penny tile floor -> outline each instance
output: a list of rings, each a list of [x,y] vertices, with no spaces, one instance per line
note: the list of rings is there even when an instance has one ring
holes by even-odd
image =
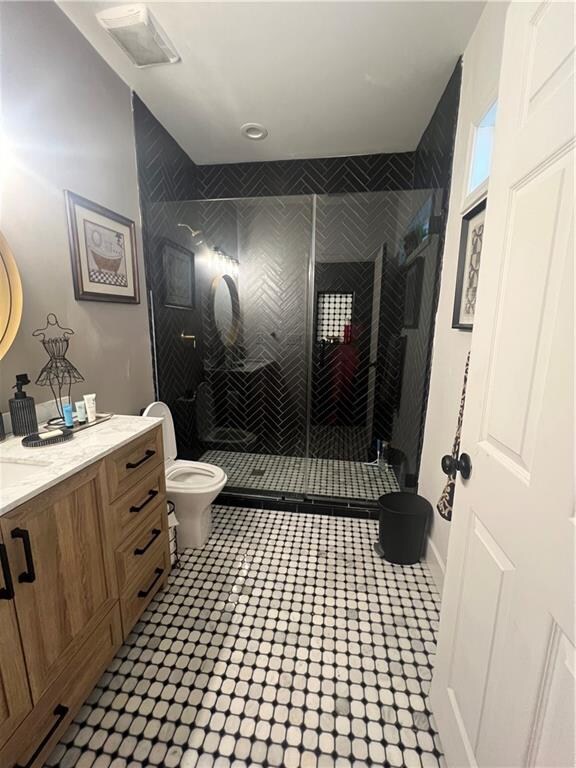
[[[228,477],[227,488],[286,492],[294,494],[307,494],[360,501],[374,501],[386,493],[401,490],[393,469],[383,463],[379,466],[358,462],[327,459],[281,456],[210,450],[201,456],[200,461],[217,465],[225,471]]]
[[[373,551],[378,523],[369,520],[215,506],[212,538],[202,550],[185,550],[166,590],[155,598],[46,764],[63,768],[138,768],[157,766],[168,768],[233,768],[281,766],[288,768],[402,768],[443,768],[444,762],[428,700],[439,614],[439,596],[426,565],[398,566],[383,562]]]

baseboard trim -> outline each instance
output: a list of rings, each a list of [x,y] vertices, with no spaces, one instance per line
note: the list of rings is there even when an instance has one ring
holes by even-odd
[[[428,536],[425,560],[431,572],[437,587],[441,594],[442,593],[446,568],[445,563],[438,551],[431,537]]]

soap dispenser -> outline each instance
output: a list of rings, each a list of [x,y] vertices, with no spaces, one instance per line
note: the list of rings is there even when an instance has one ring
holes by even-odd
[[[15,436],[25,436],[38,431],[38,426],[34,399],[27,396],[23,389],[24,386],[30,383],[29,376],[25,373],[16,376],[16,383],[13,388],[17,390],[15,396],[9,400],[9,406],[12,425],[12,431]]]

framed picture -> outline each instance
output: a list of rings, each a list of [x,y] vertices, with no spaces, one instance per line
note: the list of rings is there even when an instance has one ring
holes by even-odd
[[[404,315],[404,328],[411,329],[417,328],[419,324],[420,305],[421,301],[424,262],[422,257],[417,257],[406,266],[405,271]]]
[[[75,296],[76,300],[87,300],[129,303],[139,303],[139,288],[135,230],[135,226],[133,221],[69,191],[65,191],[67,209],[70,246]]]
[[[452,328],[466,330],[472,330],[474,321],[484,230],[484,225],[486,202],[486,198],[463,216],[461,235],[455,297],[453,315]]]
[[[165,306],[186,309],[194,309],[194,296],[195,292],[194,275],[194,253],[180,245],[168,239],[163,239],[161,249],[165,288],[164,301]]]

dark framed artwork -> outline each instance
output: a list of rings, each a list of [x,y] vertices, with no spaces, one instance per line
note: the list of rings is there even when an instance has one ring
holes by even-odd
[[[419,324],[419,320],[421,299],[424,264],[423,257],[417,257],[406,266],[405,271],[404,313],[404,320],[403,324],[404,328],[411,329],[417,328]]]
[[[484,199],[463,216],[461,234],[452,327],[456,329],[467,330],[472,330],[474,321],[479,274],[483,241],[486,199]]]
[[[76,300],[88,300],[139,304],[139,288],[135,225],[133,221],[102,206],[69,191],[65,191],[71,257],[75,296]]]
[[[192,310],[195,306],[195,284],[194,253],[186,248],[168,239],[164,239],[161,244],[161,250],[164,280],[164,305],[170,307]]]

